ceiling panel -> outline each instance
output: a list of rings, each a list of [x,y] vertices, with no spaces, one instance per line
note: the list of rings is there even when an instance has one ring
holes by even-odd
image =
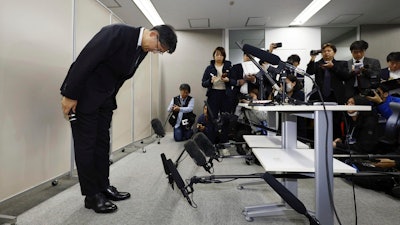
[[[312,0],[151,0],[157,10],[163,19],[165,23],[173,25],[178,30],[200,29],[196,27],[190,27],[189,19],[209,19],[209,28],[203,29],[235,29],[246,28],[246,23],[252,22],[252,28],[277,27],[288,27],[290,23]],[[304,26],[332,26],[332,20],[335,26],[356,26],[360,24],[391,24],[399,22],[398,7],[393,7],[400,5],[399,0],[375,0],[370,1],[364,0],[332,0],[318,13],[311,18]],[[104,3],[112,6],[111,10],[128,24],[135,26],[140,26],[150,27],[152,26],[138,9],[132,0],[99,0]],[[119,5],[122,7],[115,7]]]

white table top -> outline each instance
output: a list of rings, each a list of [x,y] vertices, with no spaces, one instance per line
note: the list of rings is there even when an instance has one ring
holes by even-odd
[[[282,148],[282,137],[280,136],[275,136],[257,135],[243,135],[243,137],[246,142],[250,148]],[[309,146],[302,142],[298,141],[297,142],[297,148],[303,149],[307,149],[310,147]]]
[[[304,149],[286,150],[282,149],[262,148],[253,148],[252,151],[260,162],[263,167],[266,171],[285,172],[315,172],[314,157],[314,149]],[[333,159],[333,169],[334,173],[356,173],[356,169],[336,159]]]
[[[320,111],[324,110],[323,106],[321,105],[288,105],[290,104],[284,105],[279,105],[257,106],[250,106],[249,107],[247,103],[239,103],[239,106],[260,111],[269,111],[292,112],[290,111],[299,112]],[[371,111],[371,106],[359,105],[326,105],[325,108],[329,111],[346,111],[350,110],[359,111]]]

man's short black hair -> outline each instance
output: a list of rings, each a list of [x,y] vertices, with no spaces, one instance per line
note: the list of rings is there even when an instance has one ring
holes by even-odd
[[[367,42],[363,40],[361,40],[353,42],[350,46],[350,51],[356,50],[360,50],[365,51],[367,49],[368,49],[369,46]]]
[[[175,32],[175,29],[170,25],[157,25],[159,26],[155,26],[150,30],[156,30],[159,34],[159,40],[162,46],[168,49],[168,51],[167,52],[171,54],[175,51],[177,42],[177,36]]]
[[[293,54],[288,57],[287,62],[293,65],[294,62],[300,63],[300,59],[299,55],[295,54]]]
[[[337,51],[337,49],[335,45],[331,43],[326,43],[322,45],[321,48],[323,51],[325,48],[329,48],[328,47],[332,49],[334,52],[335,54]]]
[[[392,52],[390,53],[389,53],[386,59],[387,59],[387,62],[400,62],[400,52]]]
[[[189,84],[185,83],[184,83],[180,85],[179,89],[180,91],[185,90],[189,92],[190,93],[191,92],[191,88]]]

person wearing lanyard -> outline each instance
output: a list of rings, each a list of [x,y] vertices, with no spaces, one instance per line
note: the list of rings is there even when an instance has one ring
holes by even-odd
[[[378,129],[377,131],[378,123],[378,118],[377,114],[373,111],[357,112],[359,111],[347,111],[346,115],[344,116],[342,130],[343,133],[341,138],[336,138],[333,142],[333,148],[336,153],[341,153],[351,151],[359,153],[374,153],[375,148],[378,143]],[[346,104],[349,105],[370,105],[369,101],[362,97],[358,95],[349,98]]]

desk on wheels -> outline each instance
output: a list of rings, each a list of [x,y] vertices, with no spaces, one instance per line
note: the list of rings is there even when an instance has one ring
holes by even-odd
[[[282,113],[282,148],[271,149],[253,148],[252,150],[266,171],[271,172],[307,172],[314,173],[315,179],[315,201],[316,199],[315,215],[322,225],[334,225],[334,219],[333,204],[328,192],[328,188],[333,192],[333,172],[338,173],[356,173],[355,169],[337,160],[333,160],[332,139],[332,111],[346,111],[350,110],[359,111],[371,111],[371,106],[325,105],[325,110],[322,105],[283,105],[261,106],[249,106],[240,102],[240,106],[253,110],[268,111],[276,111]],[[297,148],[297,116],[305,117],[314,119],[314,149],[301,149]],[[245,208],[243,213],[247,217],[252,217],[270,215],[267,211],[271,209],[270,206],[251,206]],[[284,185],[297,196],[297,182],[293,181],[289,182]],[[276,206],[273,210],[279,209]]]

